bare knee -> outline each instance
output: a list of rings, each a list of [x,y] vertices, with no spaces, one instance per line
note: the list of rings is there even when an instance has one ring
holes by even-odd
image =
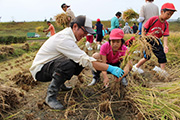
[[[97,53],[95,53],[91,56],[96,59],[101,59],[100,54],[96,52]]]

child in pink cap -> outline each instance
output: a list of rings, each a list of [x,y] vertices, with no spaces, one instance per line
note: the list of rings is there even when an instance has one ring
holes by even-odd
[[[122,56],[125,56],[127,49],[127,48],[124,44],[124,38],[123,40],[124,34],[124,32],[120,29],[116,28],[112,30],[110,34],[109,42],[104,43],[101,47],[100,49],[100,53],[94,53],[93,56],[94,58],[99,60],[103,62],[114,66],[118,66],[119,67],[123,59]],[[124,71],[124,75],[118,80],[121,80],[123,85],[127,86],[127,81],[125,77],[131,69],[132,63],[129,63],[125,66]],[[93,85],[98,82],[100,81],[100,71],[94,72],[93,70],[93,79],[89,86]],[[105,71],[102,71],[103,76],[104,80],[104,86],[106,86],[106,88],[109,84],[109,79],[107,75],[109,73]]]

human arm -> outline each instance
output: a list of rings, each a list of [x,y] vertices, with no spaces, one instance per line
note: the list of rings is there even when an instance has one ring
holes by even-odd
[[[141,30],[136,30],[138,31],[134,34],[138,35],[140,31]]]
[[[146,32],[143,26],[142,29],[142,36],[145,36],[146,34]]]
[[[144,6],[142,6],[140,12],[138,20],[139,22],[143,22],[145,18],[144,15],[145,17],[144,10]]]
[[[104,82],[104,86],[108,86],[109,84],[109,79],[107,75],[107,71],[102,71],[102,74],[104,79],[103,84]],[[102,61],[104,63],[106,63],[107,59],[105,55],[101,55]]]
[[[119,26],[119,22],[118,18],[114,21],[115,23],[114,24],[115,28],[118,28]]]
[[[43,32],[46,32],[46,34],[50,31],[51,27],[50,25],[48,28],[48,29],[43,30]]]
[[[168,53],[168,44],[167,46],[168,42],[168,37],[166,36],[163,37],[164,47],[164,53]]]

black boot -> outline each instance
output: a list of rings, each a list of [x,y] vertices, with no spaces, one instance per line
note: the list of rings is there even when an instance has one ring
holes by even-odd
[[[92,71],[93,77],[93,78],[90,84],[87,85],[90,86],[94,85],[99,82],[100,82],[100,75],[101,71],[96,71],[98,72]]]
[[[72,90],[72,87],[68,87],[64,84],[63,83],[60,87],[62,91],[68,91]]]
[[[63,110],[64,108],[64,106],[56,99],[58,98],[56,98],[61,85],[64,84],[65,80],[63,76],[60,75],[55,72],[54,71],[52,80],[51,82],[49,86],[48,85],[47,95],[45,100],[47,104],[48,104],[50,108],[54,109]]]

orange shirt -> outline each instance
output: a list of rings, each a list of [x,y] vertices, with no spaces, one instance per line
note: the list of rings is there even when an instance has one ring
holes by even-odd
[[[50,30],[51,34],[52,37],[55,33],[55,29],[53,25],[51,24],[48,29]]]

